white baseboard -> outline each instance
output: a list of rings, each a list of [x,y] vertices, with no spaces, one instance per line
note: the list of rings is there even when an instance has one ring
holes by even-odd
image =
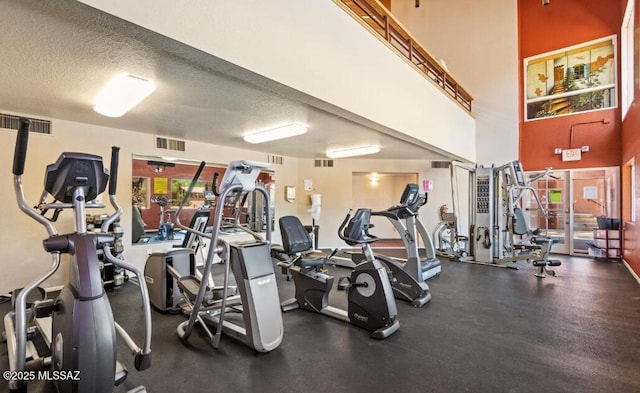
[[[623,258],[622,261],[627,268],[631,274],[636,280],[638,283],[639,285],[640,283],[640,278],[630,266]]]

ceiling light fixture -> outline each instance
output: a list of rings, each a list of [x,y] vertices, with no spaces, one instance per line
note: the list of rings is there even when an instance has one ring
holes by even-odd
[[[248,135],[244,136],[244,141],[255,144],[301,135],[307,132],[307,126],[301,123],[293,123],[265,130],[261,130]]]
[[[155,89],[155,85],[152,81],[131,75],[127,74],[119,74],[107,83],[96,97],[94,101],[94,111],[105,116],[112,117],[120,117],[137,105],[152,93]]]
[[[362,155],[373,154],[378,152],[382,149],[378,146],[374,145],[367,146],[362,146],[337,150],[327,151],[326,156],[333,159],[338,158],[342,158]]]

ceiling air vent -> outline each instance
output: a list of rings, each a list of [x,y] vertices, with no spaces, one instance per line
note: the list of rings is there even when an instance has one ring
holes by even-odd
[[[268,155],[267,158],[267,160],[269,164],[282,165],[284,164],[284,158],[283,156],[273,155]]]
[[[334,161],[335,160],[315,160],[315,167],[333,167]]]
[[[156,148],[159,149],[178,151],[182,152],[186,151],[186,146],[185,141],[173,139],[170,139],[162,137],[156,137]]]
[[[431,167],[434,168],[438,168],[445,169],[450,167],[450,161],[432,161],[431,163]]]
[[[51,134],[51,121],[47,120],[26,117],[31,121],[30,131],[33,132],[45,134]],[[24,116],[18,116],[0,113],[0,128],[10,129],[14,130],[18,130],[19,126],[19,119]]]

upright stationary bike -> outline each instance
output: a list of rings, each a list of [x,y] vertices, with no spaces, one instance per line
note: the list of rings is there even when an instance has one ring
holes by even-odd
[[[347,291],[348,301],[347,311],[328,305],[328,298],[333,286],[334,277],[318,270],[326,263],[328,255],[314,251],[309,252],[312,248],[312,243],[308,233],[296,216],[286,216],[279,219],[284,251],[293,257],[290,263],[282,262],[278,264],[289,268],[295,285],[295,297],[281,304],[283,312],[300,308],[320,313],[372,331],[371,336],[377,339],[385,339],[398,330],[400,326],[397,316],[397,309],[386,268],[377,260],[363,262],[357,265],[349,276],[341,277],[338,282],[338,289]],[[339,237],[351,245],[369,242],[363,234],[368,229],[370,222],[370,209],[359,209],[352,218],[350,211],[340,226]]]
[[[127,371],[116,359],[116,332],[121,335],[133,353],[137,370],[148,369],[151,361],[151,314],[147,289],[143,276],[138,268],[114,257],[111,250],[115,240],[114,235],[107,232],[110,225],[120,216],[122,212],[115,199],[119,147],[112,147],[111,174],[103,168],[102,157],[81,153],[62,153],[56,163],[46,166],[45,191],[38,206],[31,209],[24,197],[22,183],[30,125],[28,119],[20,119],[13,164],[14,186],[18,205],[23,212],[44,226],[49,236],[43,243],[45,250],[52,255],[52,265],[44,275],[35,279],[20,291],[15,302],[15,310],[8,313],[4,319],[10,369],[9,391],[26,393],[30,370],[49,368],[55,384],[57,392],[108,393],[126,378]],[[103,287],[99,265],[99,251],[107,261],[135,273],[139,281],[144,313],[144,348],[139,348],[128,334],[114,321],[110,304]],[[26,298],[59,268],[62,253],[70,255],[69,280],[56,298],[34,302],[29,310],[26,305]],[[92,201],[105,190],[108,180],[110,201],[116,211],[102,224],[100,234],[86,232],[85,207],[105,207]],[[27,358],[27,332],[31,323],[35,324],[50,347],[51,356]],[[73,209],[76,232],[67,234],[59,234],[53,224],[63,209]],[[53,218],[44,217],[48,210],[54,210]],[[55,199],[53,203],[45,202],[49,194]],[[145,389],[141,387],[132,391],[141,392]]]
[[[156,238],[161,241],[168,240],[174,240],[174,225],[172,219],[172,215],[176,212],[172,210],[167,210],[165,211],[165,207],[173,202],[173,200],[168,198],[164,195],[158,195],[150,201],[160,207],[159,220],[158,232]],[[165,221],[165,213],[166,213],[167,218]]]

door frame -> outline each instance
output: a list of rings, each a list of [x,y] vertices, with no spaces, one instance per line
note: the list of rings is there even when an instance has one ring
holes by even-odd
[[[621,175],[620,167],[596,167],[592,168],[586,168],[566,169],[552,170],[549,175],[560,177],[563,181],[564,224],[564,245],[557,243],[552,249],[553,253],[582,256],[587,255],[583,252],[577,251],[574,246],[575,226],[575,196],[574,181],[578,172],[596,171],[601,170],[605,171],[604,181],[607,182],[610,174],[608,171],[613,171],[613,179],[615,183],[605,186],[606,199],[612,198],[611,202],[615,206],[608,206],[607,211],[615,213],[612,215],[619,215],[621,207],[621,197],[620,193]],[[547,204],[545,207],[548,211],[548,198],[549,185],[547,180],[544,191],[546,195],[543,199]],[[542,171],[525,172],[529,175],[538,174]],[[608,195],[612,189],[617,195]],[[548,221],[546,230],[548,230]]]

